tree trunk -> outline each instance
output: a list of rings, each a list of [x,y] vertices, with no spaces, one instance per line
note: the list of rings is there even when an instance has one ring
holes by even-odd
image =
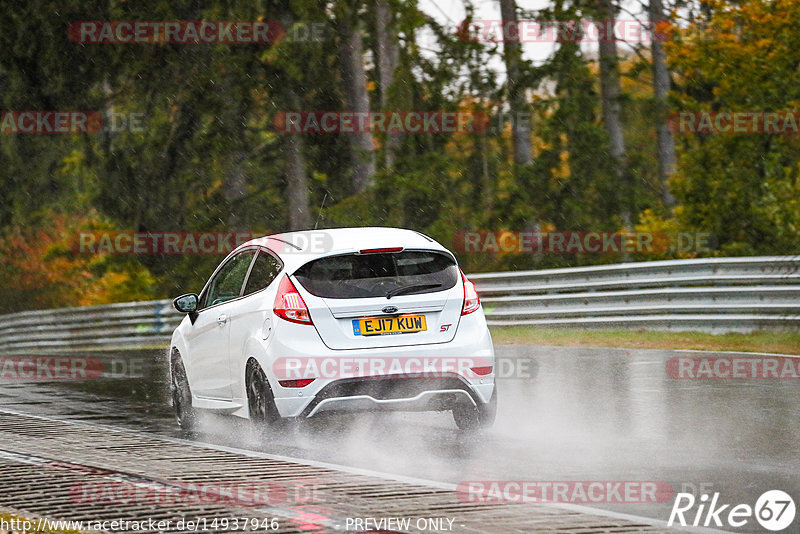
[[[608,137],[620,194],[620,215],[624,226],[628,229],[632,229],[632,205],[633,185],[628,179],[628,174],[626,168],[626,153],[621,104],[621,90],[616,39],[612,31],[608,33],[612,33],[599,41],[599,57],[602,109],[604,124]],[[607,28],[614,26],[616,10],[611,0],[598,0],[598,6],[602,21],[598,31],[604,31],[603,25]]]
[[[241,215],[242,203],[246,196],[247,192],[247,179],[244,170],[244,166],[248,156],[243,152],[239,151],[235,151],[225,158],[224,183],[224,195],[228,212],[226,222],[228,231],[245,231],[243,219]]]
[[[358,26],[357,6],[348,6],[339,18],[338,25],[340,40],[340,50],[348,111],[352,111],[358,114],[367,114],[370,110],[370,104],[367,92],[367,79],[363,63],[363,38]],[[348,134],[353,168],[353,188],[355,193],[361,193],[374,184],[376,168],[375,162],[374,145],[371,133],[367,131]]]
[[[230,87],[230,82],[223,85],[227,94],[233,94],[237,95],[238,104],[227,107],[223,112],[222,119],[227,135],[232,138],[232,149],[225,158],[223,176],[224,183],[223,190],[226,203],[227,217],[226,222],[228,231],[245,231],[246,217],[242,216],[242,205],[247,193],[247,178],[245,172],[245,164],[249,158],[246,149],[245,129],[247,110],[246,100]]]
[[[285,149],[287,164],[286,173],[290,231],[310,229],[309,194],[306,173],[306,165],[303,150],[303,140],[300,134],[285,134]]]
[[[518,32],[511,35],[505,35],[504,42],[504,61],[506,66],[508,98],[510,110],[513,118],[512,125],[512,135],[514,151],[514,160],[516,165],[524,165],[532,163],[530,121],[530,115],[525,96],[525,88],[521,80],[522,70],[522,52]],[[515,0],[500,0],[501,14],[504,28],[517,26],[517,5]]]
[[[675,201],[668,184],[669,177],[674,173],[676,165],[676,157],[674,140],[666,122],[667,108],[667,97],[671,85],[664,46],[658,35],[654,35],[651,43],[652,65],[654,90],[657,109],[656,116],[657,145],[658,151],[659,175],[661,187],[662,200],[667,207],[675,206]],[[659,22],[666,20],[663,11],[663,5],[661,0],[649,0],[649,11],[650,23],[655,33]]]
[[[289,227],[292,231],[310,229],[309,194],[309,190],[304,152],[304,141],[301,134],[293,133],[287,133],[283,135],[284,145],[284,154],[286,162],[285,173],[286,185],[286,196],[288,204]],[[288,109],[299,109],[299,99],[287,82],[283,87],[284,99],[288,105]]]
[[[385,0],[376,0],[375,9],[376,49],[378,62],[381,108],[386,111],[389,105],[388,92],[394,81],[394,74],[397,67],[399,56],[399,48],[396,36],[392,28],[393,16],[389,3]],[[393,167],[396,153],[400,144],[400,133],[389,133],[386,138],[385,157],[385,168],[389,169]]]

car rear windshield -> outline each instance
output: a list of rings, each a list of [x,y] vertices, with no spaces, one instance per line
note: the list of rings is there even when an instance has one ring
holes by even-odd
[[[308,263],[295,272],[295,277],[312,295],[325,298],[366,298],[416,294],[442,291],[454,287],[459,278],[459,270],[452,258],[444,254],[430,251],[403,251],[394,253],[348,254],[322,258]]]

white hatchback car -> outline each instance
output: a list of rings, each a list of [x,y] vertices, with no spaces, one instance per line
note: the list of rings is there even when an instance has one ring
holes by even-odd
[[[411,411],[451,411],[458,428],[472,429],[490,426],[495,418],[497,402],[492,341],[475,287],[461,272],[452,253],[431,238],[414,231],[389,228],[349,228],[268,235],[239,246],[218,267],[199,295],[187,294],[175,299],[174,307],[187,315],[172,335],[170,361],[172,401],[179,424],[186,429],[195,425],[198,409],[212,410],[261,421],[276,422],[283,418],[307,418],[326,412],[392,410]]]

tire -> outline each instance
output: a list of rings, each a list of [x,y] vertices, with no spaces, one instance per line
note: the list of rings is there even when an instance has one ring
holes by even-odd
[[[263,371],[257,363],[250,361],[247,367],[246,381],[247,395],[249,417],[253,424],[257,426],[270,425],[276,425],[281,419],[274,401],[274,397],[268,381]]]
[[[184,430],[191,431],[197,427],[197,412],[192,406],[192,396],[184,366],[181,360],[179,353],[175,352],[172,359],[171,366],[171,393],[173,408],[178,425]]]
[[[497,406],[497,387],[496,384],[493,393],[488,403],[480,403],[476,406],[464,402],[452,410],[453,416],[456,426],[461,430],[465,430],[469,431],[489,428],[493,425],[496,418]]]

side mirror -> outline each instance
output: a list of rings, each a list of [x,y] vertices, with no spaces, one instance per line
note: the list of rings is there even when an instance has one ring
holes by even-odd
[[[197,312],[199,303],[198,296],[195,294],[186,294],[181,296],[180,296],[173,300],[173,305],[176,310],[183,313],[193,313]]]

